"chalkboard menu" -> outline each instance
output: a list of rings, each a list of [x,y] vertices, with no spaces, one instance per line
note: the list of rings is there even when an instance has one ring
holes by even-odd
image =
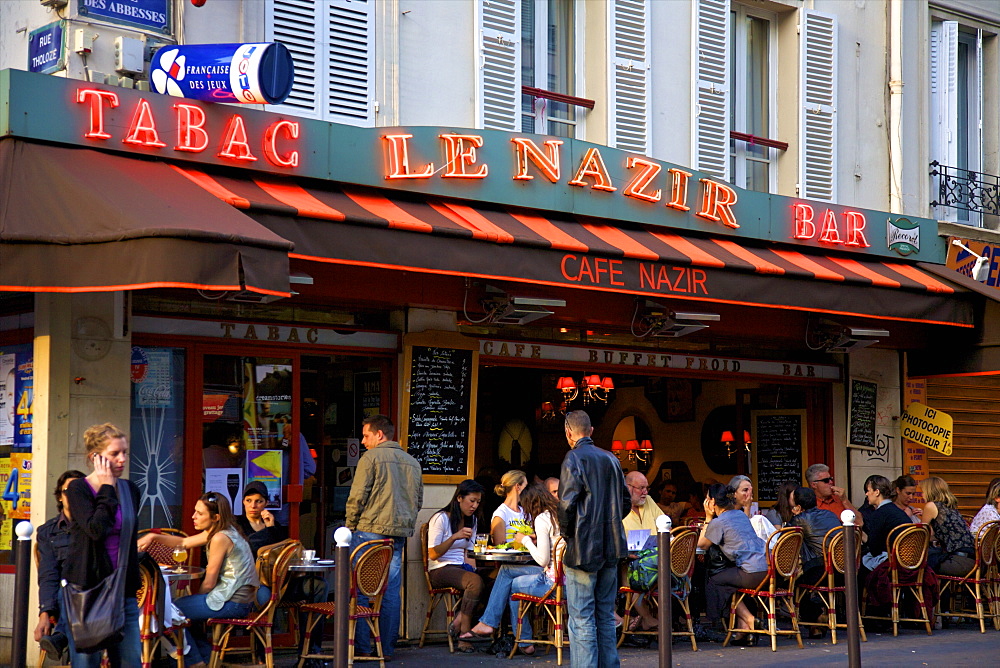
[[[473,374],[473,350],[413,346],[409,372],[407,451],[421,463],[423,475],[467,476],[468,454],[470,435],[470,403]]]
[[[876,413],[877,383],[855,379],[851,379],[851,386],[849,420],[849,444],[854,445],[876,448]]]
[[[806,414],[804,410],[756,411],[752,413],[753,422],[754,480],[758,499],[762,502],[773,502],[777,500],[777,489],[782,483],[793,481],[802,485],[805,454]]]

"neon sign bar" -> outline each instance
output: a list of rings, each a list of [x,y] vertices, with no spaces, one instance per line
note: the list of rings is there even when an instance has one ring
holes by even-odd
[[[697,170],[581,140],[501,131],[434,127],[364,128],[284,115],[279,111],[263,111],[202,102],[12,70],[0,70],[0,128],[5,136],[167,158],[184,162],[237,167],[247,170],[411,192],[419,196],[454,198],[485,205],[517,207],[552,212],[569,219],[580,217],[690,231],[734,240],[757,239],[807,247],[921,261],[943,262],[947,249],[933,220],[907,216],[904,226],[898,216],[880,211],[740,189]],[[909,245],[892,244],[891,230],[905,228]]]

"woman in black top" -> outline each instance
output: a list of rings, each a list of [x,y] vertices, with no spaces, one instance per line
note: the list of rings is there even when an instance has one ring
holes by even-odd
[[[70,553],[70,536],[69,532],[70,512],[63,502],[65,490],[70,481],[86,477],[84,473],[76,470],[71,470],[63,473],[58,479],[55,491],[56,504],[58,515],[40,526],[36,535],[36,544],[38,564],[39,610],[38,622],[34,631],[35,642],[45,642],[42,646],[50,657],[58,659],[66,645],[66,622],[61,614],[60,597],[60,586],[64,564]],[[55,633],[57,638],[61,636],[61,641],[51,637]]]
[[[67,487],[66,502],[70,510],[70,550],[74,557],[64,564],[63,577],[69,582],[88,588],[94,587],[115,569],[125,568],[124,606],[125,616],[124,639],[117,645],[107,649],[111,666],[136,666],[142,663],[136,595],[140,582],[136,543],[137,524],[135,515],[140,502],[138,488],[129,481],[121,478],[128,460],[128,445],[125,433],[110,423],[89,427],[84,435],[87,457],[94,470],[85,478],[74,480]],[[73,668],[98,668],[101,663],[101,652],[86,653],[77,651],[70,633],[70,651]],[[130,517],[124,517],[118,500],[123,493],[130,494],[133,511]],[[124,554],[118,554],[122,530],[127,531]]]

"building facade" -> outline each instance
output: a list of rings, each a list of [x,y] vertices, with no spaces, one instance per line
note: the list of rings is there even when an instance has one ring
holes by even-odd
[[[189,527],[189,509],[207,485],[236,491],[251,475],[270,482],[294,535],[318,550],[329,550],[359,453],[360,419],[377,411],[392,415],[428,475],[422,520],[447,503],[456,481],[520,467],[542,478],[556,471],[564,453],[560,412],[582,406],[595,417],[597,439],[659,488],[669,479],[684,492],[743,471],[754,476],[761,505],[774,502],[774,485],[823,460],[856,500],[869,473],[961,476],[963,505],[971,506],[996,455],[990,406],[961,411],[989,380],[994,278],[971,281],[971,260],[952,240],[991,259],[996,230],[997,119],[999,14],[985,3],[469,0],[281,0],[221,2],[71,0],[67,5],[0,2],[0,66],[6,106],[0,155],[6,189],[0,250],[0,371],[7,370],[8,427],[0,436],[0,459],[33,494],[7,501],[0,543],[22,517],[38,525],[55,511],[49,490],[63,469],[84,467],[80,434],[91,423],[113,421],[131,432],[132,477],[144,490],[141,525]],[[284,42],[296,63],[292,93],[282,105],[186,103],[150,91],[150,68],[176,44]],[[946,459],[902,441],[898,416],[915,400],[956,414],[955,455]],[[409,545],[407,636],[418,635],[425,602],[417,546]]]

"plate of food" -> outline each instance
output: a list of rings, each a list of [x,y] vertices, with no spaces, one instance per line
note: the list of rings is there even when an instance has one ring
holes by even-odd
[[[514,548],[492,548],[487,550],[488,553],[499,554],[518,554],[524,552],[524,551]]]

